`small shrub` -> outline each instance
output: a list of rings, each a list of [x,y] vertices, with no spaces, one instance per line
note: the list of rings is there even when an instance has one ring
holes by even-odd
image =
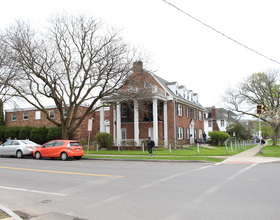
[[[181,147],[186,144],[186,140],[178,140],[178,145]]]
[[[96,134],[95,138],[99,146],[99,147],[104,148],[109,148],[113,146],[114,144],[113,134],[112,136],[111,134],[104,132],[100,132]]]
[[[164,140],[159,139],[158,142],[158,146],[164,146],[165,143]]]
[[[127,141],[123,140],[123,142],[122,140],[120,144],[122,145],[120,146],[126,146],[127,145]]]
[[[148,140],[142,140],[141,143],[141,145],[147,146],[148,142]]]
[[[228,133],[220,131],[212,131],[214,132],[210,132],[207,134],[211,137],[212,143],[212,144],[218,146],[220,142],[222,145],[222,143],[227,140],[230,136]]]
[[[133,146],[136,146],[137,142],[136,144],[136,141],[132,140],[130,141],[129,142],[128,140],[127,145],[131,146],[135,147]]]

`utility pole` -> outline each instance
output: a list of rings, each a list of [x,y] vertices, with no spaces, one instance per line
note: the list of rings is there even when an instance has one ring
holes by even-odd
[[[259,150],[258,154],[262,154],[262,150],[261,149],[262,145],[262,141],[261,128],[261,122],[260,117],[261,115],[264,111],[264,105],[258,104],[257,106],[257,110],[259,125]]]

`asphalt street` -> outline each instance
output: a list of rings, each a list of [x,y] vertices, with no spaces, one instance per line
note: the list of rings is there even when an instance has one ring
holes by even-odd
[[[55,219],[69,220],[120,219],[124,220],[153,219],[164,219],[168,220],[185,219],[255,219],[280,219],[279,205],[280,199],[280,192],[279,188],[280,178],[278,174],[280,170],[280,163],[268,163],[264,164],[250,163],[200,163],[117,161],[100,161],[87,159],[66,161],[45,159],[37,160],[30,158],[19,159],[15,158],[0,158],[0,204],[9,209],[22,218],[34,220]]]

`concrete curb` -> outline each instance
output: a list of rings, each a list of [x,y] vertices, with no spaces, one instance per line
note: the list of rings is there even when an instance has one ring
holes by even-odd
[[[5,212],[11,217],[9,218],[5,218],[5,220],[11,220],[9,219],[14,220],[24,220],[21,218],[12,211],[9,209],[5,207],[0,204],[0,209]]]

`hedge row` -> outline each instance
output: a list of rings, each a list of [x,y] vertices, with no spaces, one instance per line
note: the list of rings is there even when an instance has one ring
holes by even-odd
[[[8,127],[4,126],[0,126],[0,139],[2,142],[6,142],[4,141],[9,138],[12,139],[28,139],[34,142],[39,144],[43,144],[49,140],[60,139],[62,138],[62,135],[61,128],[57,127],[49,127],[51,128],[41,127],[22,126]]]

